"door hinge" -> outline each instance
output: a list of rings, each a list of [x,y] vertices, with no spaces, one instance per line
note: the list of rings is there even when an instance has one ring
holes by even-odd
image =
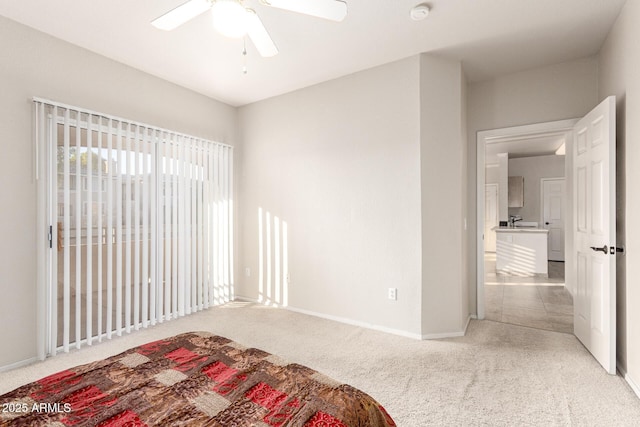
[[[49,229],[48,237],[49,243],[49,248],[52,249],[52,242],[53,238],[52,231],[52,227],[50,224]]]

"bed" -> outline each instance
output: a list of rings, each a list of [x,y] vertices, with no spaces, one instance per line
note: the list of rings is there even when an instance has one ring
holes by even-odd
[[[382,406],[367,394],[351,386],[343,384],[302,365],[287,363],[278,357],[254,348],[247,348],[229,339],[204,332],[190,332],[136,347],[114,356],[57,373],[21,387],[1,396],[0,426],[150,426],[228,426],[379,427],[396,426]]]

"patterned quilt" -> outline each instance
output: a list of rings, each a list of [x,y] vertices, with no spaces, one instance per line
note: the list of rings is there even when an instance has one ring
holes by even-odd
[[[375,427],[395,426],[394,422],[381,405],[365,393],[348,385],[341,384],[309,368],[296,364],[288,364],[276,356],[254,348],[246,348],[228,339],[203,332],[182,334],[143,345],[106,359],[66,370],[21,387],[0,397],[0,426],[111,426],[234,426]]]

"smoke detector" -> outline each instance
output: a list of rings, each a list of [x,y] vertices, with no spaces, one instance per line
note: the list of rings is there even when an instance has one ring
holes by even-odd
[[[411,9],[410,16],[412,20],[416,21],[420,21],[426,19],[429,14],[430,10],[429,6],[426,4],[420,4]]]

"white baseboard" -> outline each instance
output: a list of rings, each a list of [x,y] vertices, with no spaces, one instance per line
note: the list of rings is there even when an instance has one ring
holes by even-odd
[[[347,324],[373,330],[418,340],[422,339],[420,335],[413,333],[396,329],[386,327],[369,323],[346,318],[326,314],[288,306],[289,307],[282,307],[287,310],[299,313]]]
[[[627,374],[625,373],[624,377],[627,382],[638,397],[639,399],[640,397],[640,386],[633,381],[631,377]]]
[[[8,371],[25,366],[32,364],[38,361],[38,357],[33,357],[28,359],[20,361],[7,365],[1,366],[0,368],[0,372],[4,372]]]
[[[434,334],[428,334],[422,335],[422,339],[424,340],[439,339],[459,337],[465,336],[468,327],[471,319],[477,317],[473,315],[469,315],[467,318],[466,323],[464,327],[461,331],[449,332],[440,333]]]
[[[640,387],[629,375],[625,370],[621,368],[620,364],[617,365],[617,369],[621,374],[622,376],[629,385],[636,395],[640,398]]]
[[[424,340],[433,340],[449,338],[460,337],[464,336],[464,331],[459,331],[461,332],[449,332],[430,334],[423,334],[421,339]]]
[[[237,302],[235,301],[243,302],[259,304],[264,305],[256,299],[242,296],[235,296],[234,300],[231,302]]]
[[[477,316],[473,315],[468,315],[468,317],[464,328],[463,331],[464,332],[463,335],[466,335],[467,330],[471,320],[473,319],[477,319]]]
[[[420,340],[439,339],[464,336],[470,321],[471,316],[468,317],[466,325],[462,331],[440,333],[436,334],[429,334],[423,335],[369,323],[342,317],[330,315],[313,311],[288,306],[286,307],[279,307],[290,311],[334,321],[342,323],[391,334],[413,339]],[[237,296],[236,300],[261,304],[259,301],[252,298]]]

